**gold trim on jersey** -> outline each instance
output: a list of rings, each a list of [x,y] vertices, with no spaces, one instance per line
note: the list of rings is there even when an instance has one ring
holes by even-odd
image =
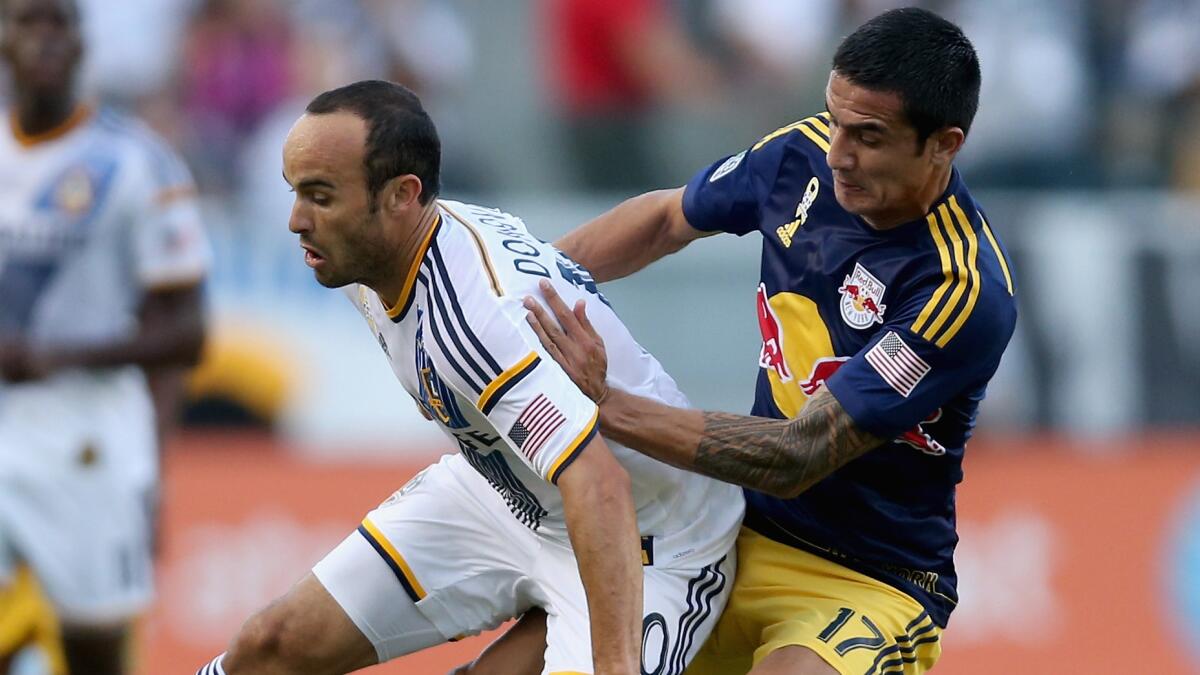
[[[361,526],[369,533],[378,545],[383,548],[390,558],[402,572],[406,580],[420,600],[425,598],[427,594],[417,579],[411,568],[398,551],[379,529],[376,525],[368,519],[364,519]]]
[[[1008,265],[994,236],[987,222],[983,217],[981,213],[978,213],[981,223],[983,232],[987,238],[998,261],[1005,278],[1007,289],[1010,295],[1014,295],[1014,290]]]
[[[482,238],[468,220],[460,216],[443,202],[439,201],[439,205],[449,214],[465,226],[480,254],[480,258],[482,262],[492,288],[497,297],[501,297],[503,294],[502,288],[499,283],[498,276],[495,272],[489,255],[483,243]]]
[[[424,240],[418,249],[399,296],[393,305],[389,307],[386,302],[382,303],[389,319],[395,319],[403,313],[410,303],[411,296],[414,291],[419,270],[431,244],[437,233],[441,224],[442,218],[440,213],[438,213]]]
[[[972,312],[978,299],[982,279],[977,266],[977,259],[979,244],[971,223],[963,212],[958,203],[955,196],[951,196],[949,202],[954,217],[967,239],[968,248],[967,267],[971,280],[971,284],[966,303],[955,319],[942,335],[935,343],[940,348],[945,346],[959,331]]]
[[[828,112],[806,118],[783,127],[765,136],[752,147],[751,152],[756,151],[771,141],[794,131],[800,131],[827,154],[830,148],[830,131],[826,122],[829,118]]]
[[[79,104],[63,122],[52,128],[36,134],[27,134],[22,128],[15,109],[11,111],[9,120],[11,132],[18,143],[25,148],[62,137],[82,124],[89,119],[94,111],[90,105]]]
[[[532,351],[516,364],[499,375],[483,390],[477,402],[479,410],[487,414],[487,409],[493,398],[505,385],[515,377],[522,374],[539,360],[539,356],[536,351]]]
[[[941,204],[927,215],[927,221],[941,260],[944,279],[911,326],[912,331],[939,347],[944,347],[959,331],[974,309],[980,289],[981,279],[976,263],[979,245],[972,226],[961,209],[954,195],[947,202]],[[955,312],[966,293],[966,299],[962,308]],[[940,304],[941,308],[934,319],[929,321]],[[951,293],[945,303],[940,303],[947,292]],[[943,334],[938,335],[949,320],[949,325]]]
[[[599,409],[597,405],[590,420],[585,426],[578,436],[568,445],[566,450],[556,459],[547,473],[549,480],[552,484],[556,484],[559,477],[558,473],[564,469],[568,461],[582,449],[584,441],[592,435],[597,425]]]
[[[927,216],[927,222],[938,251],[944,275],[944,281],[935,291],[930,299],[923,308],[912,325],[911,330],[915,333],[919,333],[946,292],[954,282],[954,272],[949,249],[938,225],[936,211],[931,211]]]

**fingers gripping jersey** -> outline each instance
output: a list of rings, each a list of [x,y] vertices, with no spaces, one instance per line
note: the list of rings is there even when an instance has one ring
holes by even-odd
[[[1017,314],[1007,256],[955,169],[945,192],[923,218],[880,232],[838,205],[826,156],[830,139],[827,113],[781,128],[747,150],[702,170],[686,186],[683,209],[692,227],[741,235],[758,230],[764,239],[757,307],[763,340],[754,415],[793,418],[817,389],[826,385],[861,429],[894,441],[848,464],[796,499],[783,500],[748,491],[747,524],[769,537],[816,552],[900,587],[921,601],[942,626],[956,601],[952,553],[957,539],[954,526],[954,490],[961,477],[962,454],[987,385],[1012,334]]]
[[[616,386],[675,405],[686,405],[686,400],[657,361],[635,342],[596,289],[589,274],[549,245],[533,237],[519,219],[496,210],[443,200],[435,223],[401,297],[386,303],[367,287],[353,286],[346,290],[372,329],[396,376],[429,417],[454,439],[469,464],[504,498],[515,517],[535,531],[566,538],[561,498],[554,484],[596,432],[598,410],[545,351],[526,321],[522,299],[527,296],[539,297],[537,281],[547,278],[568,303],[586,297],[590,318],[606,342],[610,362],[609,380]],[[657,560],[668,561],[716,551],[733,540],[742,510],[737,488],[669,467],[610,442],[613,452],[629,472],[642,535],[654,535]]]

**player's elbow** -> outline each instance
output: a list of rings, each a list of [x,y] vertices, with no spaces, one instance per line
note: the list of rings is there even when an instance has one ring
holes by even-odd
[[[769,495],[781,499],[793,499],[799,496],[806,490],[808,486],[799,481],[799,477],[793,474],[789,474],[776,481],[766,489],[762,490]]]
[[[811,487],[814,482],[808,468],[807,462],[795,461],[799,458],[789,456],[787,461],[770,473],[770,478],[761,490],[771,496],[782,499],[794,499]]]
[[[184,322],[177,334],[173,360],[176,365],[190,368],[198,365],[203,355],[207,337],[206,325],[202,319],[198,318]]]
[[[631,500],[631,479],[624,467],[614,460],[606,463],[605,469],[589,479],[594,481],[594,498],[606,503],[613,501]]]
[[[563,472],[558,484],[565,500],[592,507],[631,501],[631,479],[628,473],[605,446],[595,446],[593,440],[593,445],[583,449],[582,455]]]

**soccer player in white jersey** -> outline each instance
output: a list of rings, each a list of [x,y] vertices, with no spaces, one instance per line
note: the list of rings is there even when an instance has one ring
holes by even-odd
[[[189,173],[161,141],[137,123],[81,103],[73,85],[82,54],[78,8],[72,0],[1,0],[0,5],[0,52],[12,78],[8,117],[0,131],[0,561],[18,560],[30,568],[51,600],[61,625],[67,663],[72,674],[107,675],[127,672],[129,623],[151,601],[153,512],[158,476],[156,417],[147,376],[177,382],[178,369],[198,358],[204,333],[200,285],[209,261]],[[0,587],[12,576],[12,567],[0,564]]]
[[[734,572],[732,543],[744,508],[737,489],[642,457],[595,434],[597,410],[545,352],[526,320],[521,301],[545,278],[569,298],[595,297],[592,321],[609,346],[609,377],[654,399],[685,406],[685,399],[655,359],[638,345],[597,293],[587,272],[529,233],[518,218],[496,210],[438,199],[440,148],[436,130],[415,95],[400,85],[368,80],[318,95],[293,128],[284,146],[284,177],[297,193],[290,223],[320,284],[346,288],[397,377],[420,407],[461,449],[426,469],[379,507],[285,596],[247,621],[225,654],[200,669],[199,673],[343,673],[480,631],[536,607],[546,611],[545,647],[509,655],[544,673],[681,673],[722,611]]]

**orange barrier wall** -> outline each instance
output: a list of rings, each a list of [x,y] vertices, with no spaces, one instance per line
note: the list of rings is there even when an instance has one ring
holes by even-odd
[[[972,444],[960,497],[960,604],[944,637],[944,658],[936,672],[981,675],[1005,673],[1200,673],[1200,436],[1143,440],[1125,451],[1083,455],[1067,444],[1044,439],[982,439]],[[269,440],[250,437],[191,436],[174,445],[167,459],[159,603],[143,623],[140,674],[190,673],[217,653],[250,613],[287,589],[322,555],[356,527],[362,515],[402,485],[420,466],[411,462],[379,464],[311,463],[285,454]],[[486,641],[479,637],[409,657],[368,671],[380,673],[441,673],[475,655]]]

